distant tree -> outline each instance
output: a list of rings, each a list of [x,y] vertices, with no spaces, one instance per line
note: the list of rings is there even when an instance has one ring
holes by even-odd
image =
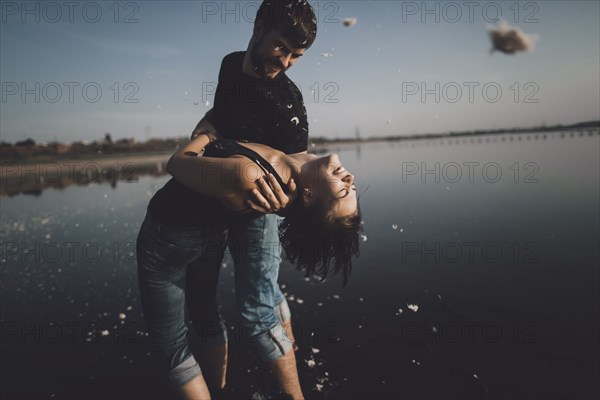
[[[104,140],[105,142],[110,144],[111,142],[112,144],[112,138],[110,134],[111,133],[106,133],[105,136]]]
[[[27,139],[23,141],[16,142],[15,146],[24,147],[36,146],[35,145],[35,141],[30,138]]]

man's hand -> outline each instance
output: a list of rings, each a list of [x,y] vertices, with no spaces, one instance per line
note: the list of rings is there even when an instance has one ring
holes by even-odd
[[[295,181],[292,179],[288,182],[289,194],[286,194],[281,187],[278,182],[272,174],[269,174],[264,177],[259,178],[256,182],[258,186],[258,189],[253,189],[252,192],[254,199],[247,200],[247,204],[253,209],[262,213],[279,213],[285,210],[285,208],[297,197],[297,187]]]

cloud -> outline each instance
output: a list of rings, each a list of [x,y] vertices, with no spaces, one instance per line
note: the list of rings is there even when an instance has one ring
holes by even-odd
[[[511,27],[506,21],[501,21],[498,26],[492,26],[488,27],[488,32],[493,45],[491,52],[497,50],[506,54],[514,54],[518,52],[526,52],[532,50],[536,41],[537,41],[540,35],[534,34],[527,34],[515,27]]]
[[[169,59],[180,56],[185,54],[182,48],[167,44],[154,43],[151,39],[144,41],[126,39],[109,35],[104,35],[100,36],[79,31],[76,31],[65,25],[55,24],[55,27],[48,23],[45,28],[57,33],[63,38],[68,38],[75,42],[81,43],[89,47],[110,53],[121,53],[139,57],[148,57],[162,59]]]
[[[126,41],[121,39],[117,40],[112,38],[106,38],[88,37],[88,43],[107,52],[115,51],[136,56],[145,56],[155,58],[162,58],[166,59],[182,55],[184,52],[179,48],[169,45],[151,43],[147,43],[135,41]]]

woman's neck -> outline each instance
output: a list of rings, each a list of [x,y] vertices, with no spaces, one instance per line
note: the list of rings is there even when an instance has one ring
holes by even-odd
[[[301,177],[301,170],[303,165],[308,162],[318,158],[316,155],[304,153],[289,155],[285,154],[281,157],[283,158],[284,169],[289,177],[293,178],[299,184]]]

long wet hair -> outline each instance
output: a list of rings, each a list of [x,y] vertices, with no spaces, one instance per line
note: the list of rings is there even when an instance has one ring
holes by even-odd
[[[326,208],[323,202],[318,201],[309,207],[305,207],[300,199],[299,199],[290,205],[285,217],[279,227],[280,241],[288,259],[296,265],[299,270],[304,270],[307,277],[313,275],[318,275],[323,281],[329,273],[337,274],[341,272],[344,287],[347,283],[352,270],[352,258],[359,256],[359,236],[362,229],[362,216],[358,202],[356,212],[348,216],[338,218],[334,218],[330,209]]]
[[[295,48],[300,48],[307,49],[314,43],[317,33],[317,21],[312,6],[305,0],[264,0],[258,9],[255,21],[255,27],[260,23],[265,31],[268,32],[272,29],[276,28],[280,29],[283,36],[287,38]]]

